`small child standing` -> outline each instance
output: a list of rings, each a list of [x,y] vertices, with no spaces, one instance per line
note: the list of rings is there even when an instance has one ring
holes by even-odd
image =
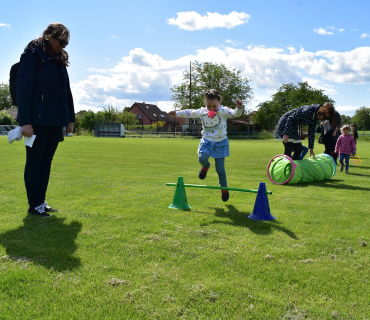
[[[344,165],[343,161],[345,158],[346,164],[346,166],[345,173],[348,174],[350,156],[352,152],[356,153],[356,145],[354,139],[352,135],[350,135],[350,126],[348,125],[344,125],[341,129],[342,134],[338,139],[335,148],[335,153],[339,153],[340,171],[343,171],[343,167]]]
[[[210,166],[209,157],[215,158],[215,167],[219,180],[219,185],[222,187],[227,187],[227,183],[225,167],[225,157],[229,156],[229,142],[227,136],[227,119],[233,117],[239,117],[242,112],[243,105],[240,99],[235,100],[237,108],[235,110],[221,105],[221,97],[219,92],[213,88],[204,93],[205,98],[206,108],[194,109],[190,109],[179,111],[173,111],[169,112],[170,115],[178,117],[191,118],[197,118],[201,119],[203,131],[201,132],[202,136],[198,149],[198,159],[202,167],[199,173],[199,179],[205,179]],[[229,198],[229,194],[228,190],[221,190],[222,201],[226,202]]]

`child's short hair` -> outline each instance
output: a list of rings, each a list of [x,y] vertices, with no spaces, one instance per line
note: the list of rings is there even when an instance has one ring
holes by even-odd
[[[351,131],[350,125],[346,124],[342,126],[341,131],[346,130]]]
[[[218,99],[216,100],[221,101],[221,96],[219,92],[215,89],[209,89],[211,90],[207,90],[204,94],[205,98],[208,99]]]
[[[354,124],[350,124],[350,126],[356,128],[356,125]]]

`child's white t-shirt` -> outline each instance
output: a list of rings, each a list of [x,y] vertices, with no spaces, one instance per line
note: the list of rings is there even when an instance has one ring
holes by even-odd
[[[209,110],[206,108],[181,110],[176,112],[176,117],[191,118],[197,118],[201,119],[203,129],[201,133],[204,138],[214,142],[218,142],[224,140],[227,136],[227,119],[230,118],[239,117],[241,114],[243,109],[232,109],[221,105],[218,111],[216,111],[213,117],[209,115]]]

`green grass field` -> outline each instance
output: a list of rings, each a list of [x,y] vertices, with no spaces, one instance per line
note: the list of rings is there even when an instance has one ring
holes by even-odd
[[[213,163],[205,182],[198,180],[197,139],[115,139],[82,137],[70,137],[60,144],[53,162],[47,202],[61,211],[47,220],[27,215],[27,202],[23,180],[25,153],[22,141],[7,145],[7,137],[0,137],[0,319],[370,319],[369,185],[370,167],[370,142],[358,141],[358,154],[363,158],[360,166],[351,165],[349,176],[339,171],[331,180],[299,185],[277,186],[269,182],[266,173],[267,162],[275,155],[282,153],[282,144],[273,140],[259,141],[230,141],[230,156],[226,161],[229,187],[257,189],[260,182],[266,182],[271,212],[276,217],[276,221],[254,221],[247,217],[253,210],[256,194],[231,191],[228,203],[222,203],[219,190],[187,189],[188,203],[193,207],[188,211],[168,209],[176,188],[164,186],[168,182],[176,182],[178,176],[183,176],[185,183],[219,185]],[[323,146],[316,144],[316,153],[323,152]]]

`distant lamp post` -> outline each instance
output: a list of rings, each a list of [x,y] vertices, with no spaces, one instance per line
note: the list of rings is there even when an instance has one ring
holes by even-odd
[[[364,136],[365,126],[365,119],[363,119],[363,134]]]
[[[143,119],[142,114],[137,114],[137,117],[136,117],[140,122],[142,126],[142,135],[143,133]]]

